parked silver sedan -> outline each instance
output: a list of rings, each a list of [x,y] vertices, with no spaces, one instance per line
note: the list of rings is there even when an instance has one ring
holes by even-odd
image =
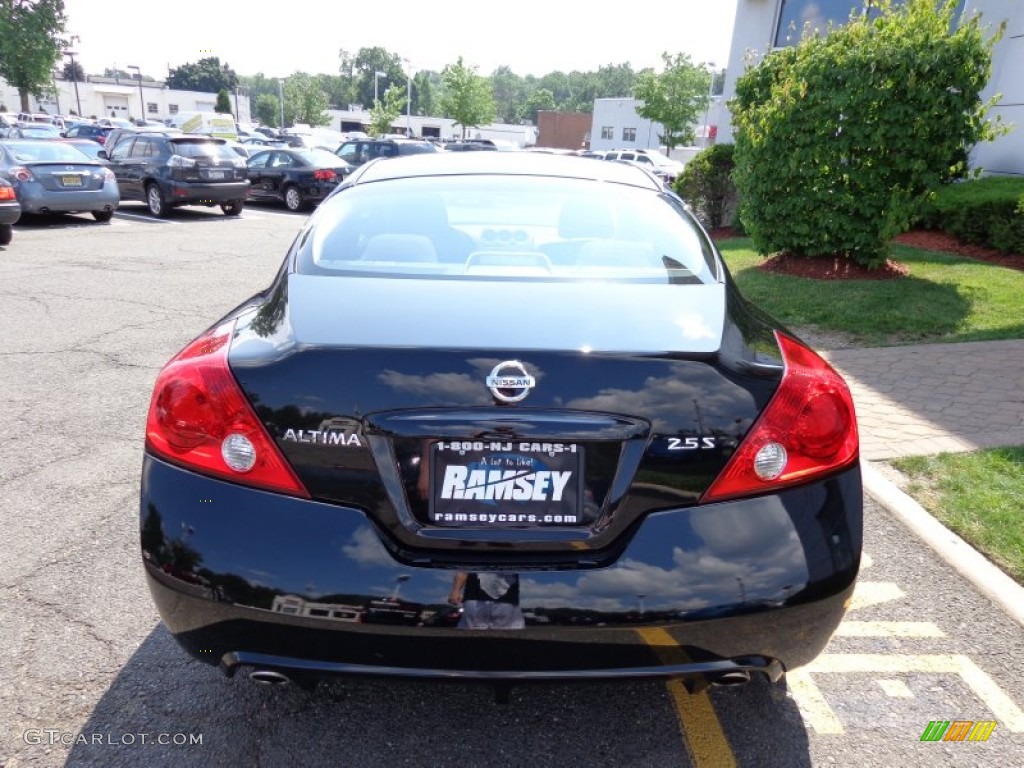
[[[117,183],[113,173],[101,163],[90,158],[74,146],[56,141],[20,139],[0,141],[0,174],[14,186],[23,213],[37,214],[90,212],[100,222],[109,221],[119,204],[120,196]]]

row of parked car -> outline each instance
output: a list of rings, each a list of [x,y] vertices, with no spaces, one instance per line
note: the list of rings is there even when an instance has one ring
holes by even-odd
[[[374,159],[432,152],[496,150],[495,144],[485,141],[451,142],[442,147],[428,141],[403,138],[357,138],[344,142],[334,150],[265,136],[249,137],[247,142],[231,141],[160,126],[122,127],[81,124],[62,131],[64,135],[45,139],[11,136],[0,139],[0,178],[8,183],[0,187],[0,207],[35,214],[89,212],[98,222],[108,221],[122,201],[142,201],[154,217],[165,217],[178,205],[219,206],[229,217],[240,214],[247,200],[283,203],[290,211],[302,211],[320,202],[355,168]],[[670,181],[677,171],[663,155],[632,150],[604,153],[604,159],[635,163]],[[0,215],[0,245],[11,242],[11,213]],[[602,157],[599,153],[585,152],[585,156]]]

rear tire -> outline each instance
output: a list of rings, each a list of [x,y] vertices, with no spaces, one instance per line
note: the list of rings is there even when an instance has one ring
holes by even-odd
[[[230,216],[238,216],[242,211],[244,207],[244,201],[239,200],[237,201],[233,201],[220,205],[225,215]]]
[[[6,246],[12,241],[13,235],[13,226],[10,224],[0,225],[0,245]]]
[[[164,195],[156,183],[151,182],[146,188],[146,201],[147,207],[151,215],[158,218],[163,218],[167,217],[169,210]]]
[[[293,212],[299,212],[305,209],[306,205],[301,193],[297,187],[293,186],[287,186],[284,192],[284,201],[287,208]]]
[[[112,219],[113,211],[93,211],[92,214],[96,221],[102,223],[108,222]]]

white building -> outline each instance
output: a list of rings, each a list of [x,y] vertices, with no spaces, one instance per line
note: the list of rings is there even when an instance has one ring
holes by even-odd
[[[402,114],[392,124],[393,132],[424,138],[455,139],[462,137],[462,126],[456,125],[453,119],[429,116],[407,115]],[[514,146],[519,148],[536,145],[538,128],[533,125],[520,125],[495,123],[483,126],[467,128],[466,139],[490,139],[499,145]],[[330,120],[329,128],[345,133],[353,131],[366,131],[371,121],[370,111],[358,109],[344,110],[327,110]]]
[[[88,117],[145,118],[163,120],[180,112],[201,111],[213,112],[217,94],[169,89],[164,81],[88,76],[87,83],[54,79],[49,95],[42,98],[30,96],[30,111],[66,115],[72,112]],[[17,90],[0,78],[0,103],[11,113],[20,112],[20,98]],[[230,95],[231,105],[238,122],[250,122],[249,98],[236,92]]]
[[[979,145],[971,154],[971,165],[996,174],[1024,175],[1024,109],[1024,4],[1019,0],[961,0],[963,19],[979,12],[984,23],[993,30],[1004,21],[1008,22],[1006,32],[994,48],[992,76],[981,97],[986,100],[998,92],[1002,96],[990,116],[1001,116],[1004,123],[1013,126],[1011,132],[991,143]],[[851,10],[863,7],[863,0],[834,0],[824,3],[819,0],[737,0],[737,10],[724,93],[726,102],[734,96],[736,79],[744,72],[748,60],[756,62],[769,50],[794,44],[805,21],[824,31],[828,21],[840,23],[849,18]],[[718,142],[730,142],[734,139],[727,108],[719,121]]]

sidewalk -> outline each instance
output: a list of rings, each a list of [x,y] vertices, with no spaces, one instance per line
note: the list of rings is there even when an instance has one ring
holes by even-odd
[[[904,524],[1012,618],[1024,627],[1024,589],[959,537],[949,531],[870,463],[899,457],[974,450],[980,448],[1024,444],[1024,340],[999,341],[822,351],[822,355],[843,375],[851,389],[857,411],[865,492]]]
[[[852,390],[859,424],[862,457],[870,461],[1010,445],[1024,445],[1024,340],[998,341],[832,350],[821,353],[843,375]]]

